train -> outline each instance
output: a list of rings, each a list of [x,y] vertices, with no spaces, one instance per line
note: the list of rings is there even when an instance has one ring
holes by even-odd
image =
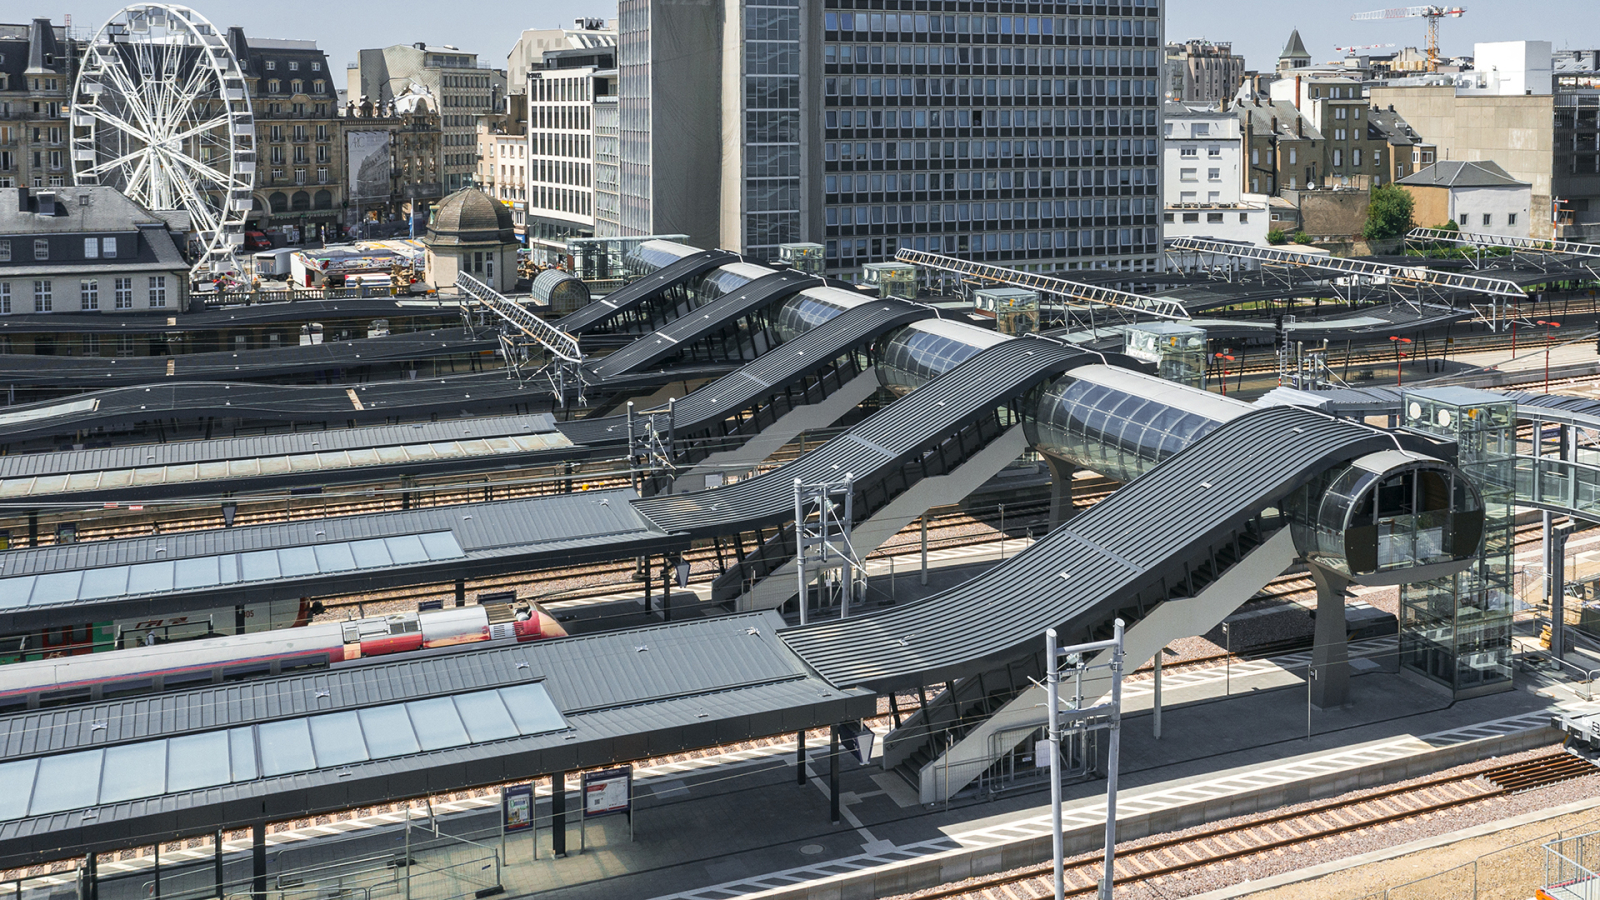
[[[368,658],[477,643],[523,642],[566,636],[565,628],[536,604],[524,601],[511,605],[484,605],[338,621],[317,622],[284,629],[211,637],[118,650],[13,663],[0,666],[0,711],[37,708],[79,702],[104,700],[345,664]]]

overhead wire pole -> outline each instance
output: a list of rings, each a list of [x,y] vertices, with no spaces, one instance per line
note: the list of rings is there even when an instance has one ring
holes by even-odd
[[[1048,712],[1047,739],[1050,761],[1053,877],[1055,899],[1064,899],[1064,843],[1061,788],[1061,745],[1064,731],[1081,734],[1097,730],[1110,731],[1107,765],[1107,809],[1102,879],[1099,886],[1099,900],[1112,900],[1116,836],[1116,803],[1120,757],[1121,703],[1125,651],[1123,619],[1114,620],[1114,636],[1108,640],[1063,647],[1058,646],[1056,629],[1048,629],[1045,634],[1047,650],[1046,691]],[[1111,695],[1107,703],[1081,709],[1074,707],[1066,730],[1061,723],[1060,681],[1063,660],[1071,667],[1078,687],[1074,695],[1081,694],[1082,675],[1090,668],[1109,668]],[[1091,665],[1085,661],[1090,653],[1110,651],[1108,662]]]

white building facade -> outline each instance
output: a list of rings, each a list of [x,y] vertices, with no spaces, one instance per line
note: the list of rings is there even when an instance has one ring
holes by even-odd
[[[1217,108],[1192,108],[1177,104],[1166,104],[1164,120],[1163,173],[1163,231],[1166,242],[1179,237],[1203,237],[1265,245],[1270,226],[1267,196],[1242,191],[1244,161],[1240,122],[1237,114]]]

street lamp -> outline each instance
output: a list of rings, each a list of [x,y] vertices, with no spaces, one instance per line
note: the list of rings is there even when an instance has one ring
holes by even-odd
[[[1389,340],[1395,344],[1396,349],[1397,371],[1397,386],[1403,386],[1403,359],[1406,357],[1401,348],[1401,344],[1412,344],[1412,339],[1395,336],[1390,336]]]
[[[1226,362],[1231,362],[1235,360],[1234,356],[1223,353],[1215,353],[1214,358],[1219,361],[1218,365],[1222,372],[1221,385],[1221,391],[1222,395],[1226,396],[1226,380],[1229,373],[1225,368]]]
[[[1535,324],[1547,326],[1546,335],[1546,340],[1544,384],[1544,392],[1549,394],[1549,375],[1550,353],[1550,345],[1553,338],[1553,329],[1560,327],[1560,323],[1555,321],[1537,320]]]

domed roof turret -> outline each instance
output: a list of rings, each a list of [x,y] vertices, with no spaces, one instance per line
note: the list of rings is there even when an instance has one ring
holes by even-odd
[[[427,230],[426,245],[499,243],[516,243],[513,218],[510,209],[478,189],[469,187],[460,190],[448,196],[441,201]]]

